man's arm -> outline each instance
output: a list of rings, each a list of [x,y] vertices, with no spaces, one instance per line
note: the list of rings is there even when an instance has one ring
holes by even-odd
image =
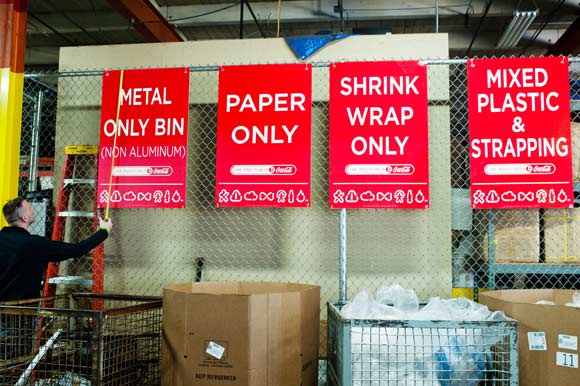
[[[44,239],[44,242],[39,243],[37,253],[40,260],[47,262],[58,262],[74,258],[78,258],[86,254],[105,240],[108,236],[108,231],[105,229],[100,229],[88,238],[78,243],[66,243],[66,242]]]

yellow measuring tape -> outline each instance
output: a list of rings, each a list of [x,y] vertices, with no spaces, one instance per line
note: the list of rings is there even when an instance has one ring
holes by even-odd
[[[121,101],[122,88],[123,82],[124,70],[121,70],[120,75],[119,87],[117,105],[115,124],[115,131],[111,162],[110,176],[109,180],[108,189],[108,197],[105,212],[104,218],[106,221],[109,217],[109,213],[111,198],[111,193],[113,172],[115,157],[115,150],[116,146],[118,129],[119,117]]]

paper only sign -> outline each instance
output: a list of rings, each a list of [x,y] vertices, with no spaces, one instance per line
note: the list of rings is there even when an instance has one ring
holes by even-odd
[[[546,57],[542,58],[474,59],[467,61],[469,125],[469,145],[471,180],[471,204],[474,209],[510,208],[573,208],[572,151],[570,124],[570,109],[568,75],[568,61],[566,57]]]
[[[98,179],[98,205],[105,208],[109,199],[111,208],[180,208],[185,207],[189,81],[189,68],[172,68],[170,69],[154,69],[124,70],[121,90],[119,90],[121,71],[104,71],[103,80]],[[118,122],[116,118],[118,103],[119,107]],[[111,180],[111,186],[109,198],[109,184]]]
[[[329,190],[329,204],[331,208],[390,208],[423,209],[429,207],[429,186],[427,78],[426,66],[416,61],[399,61],[393,62],[336,63],[330,64],[330,77]]]
[[[219,207],[310,207],[311,117],[311,106],[312,70],[310,64],[277,64],[273,65],[230,66],[219,67],[219,75],[216,179],[215,204]]]

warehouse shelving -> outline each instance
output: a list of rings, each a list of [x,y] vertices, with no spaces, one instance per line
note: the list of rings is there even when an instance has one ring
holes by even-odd
[[[496,284],[495,275],[500,274],[527,275],[580,275],[580,264],[568,263],[563,264],[542,262],[534,263],[497,263],[495,260],[495,245],[493,241],[495,236],[494,212],[491,210],[488,211],[488,289],[496,289]],[[575,208],[580,207],[580,182],[574,182],[574,194],[575,198],[574,203]]]

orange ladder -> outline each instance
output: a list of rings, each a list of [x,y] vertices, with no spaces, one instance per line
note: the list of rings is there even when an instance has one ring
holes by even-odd
[[[93,145],[75,145],[65,147],[65,155],[60,183],[52,236],[53,240],[64,240],[67,218],[82,217],[93,219],[93,229],[97,229],[98,225],[96,191],[96,171],[98,159],[98,147]],[[91,287],[93,294],[102,294],[104,290],[104,248],[102,243],[93,250],[92,257],[92,277],[78,276],[59,276],[59,263],[49,263],[45,277],[43,293],[44,298],[53,298],[56,294],[56,288],[58,284],[64,284]],[[93,206],[93,211],[68,209],[73,205],[70,199],[76,187],[89,185],[95,190],[92,194]],[[95,178],[77,178],[78,167],[91,167]],[[46,299],[44,306],[50,306],[50,300]]]
[[[93,218],[92,227],[96,230],[98,223],[96,193],[96,177],[98,161],[98,147],[93,145],[74,145],[65,147],[65,155],[60,182],[52,235],[52,239],[64,241],[67,219],[76,217]],[[59,276],[59,263],[49,263],[46,271],[43,292],[42,308],[53,308],[58,284],[62,284],[91,287],[91,293],[102,294],[104,290],[104,248],[102,243],[93,250],[92,257],[92,277],[76,276]],[[93,211],[74,210],[68,209],[74,205],[70,197],[78,186],[90,186],[93,190],[92,195]],[[45,315],[39,318],[36,343],[34,352],[38,352],[43,343],[48,339],[44,328],[46,324]],[[82,165],[90,170],[95,178],[78,178],[77,173]],[[104,301],[100,299],[93,299],[92,304],[93,310],[104,310]],[[30,377],[32,385],[34,384],[37,371],[33,370]]]

